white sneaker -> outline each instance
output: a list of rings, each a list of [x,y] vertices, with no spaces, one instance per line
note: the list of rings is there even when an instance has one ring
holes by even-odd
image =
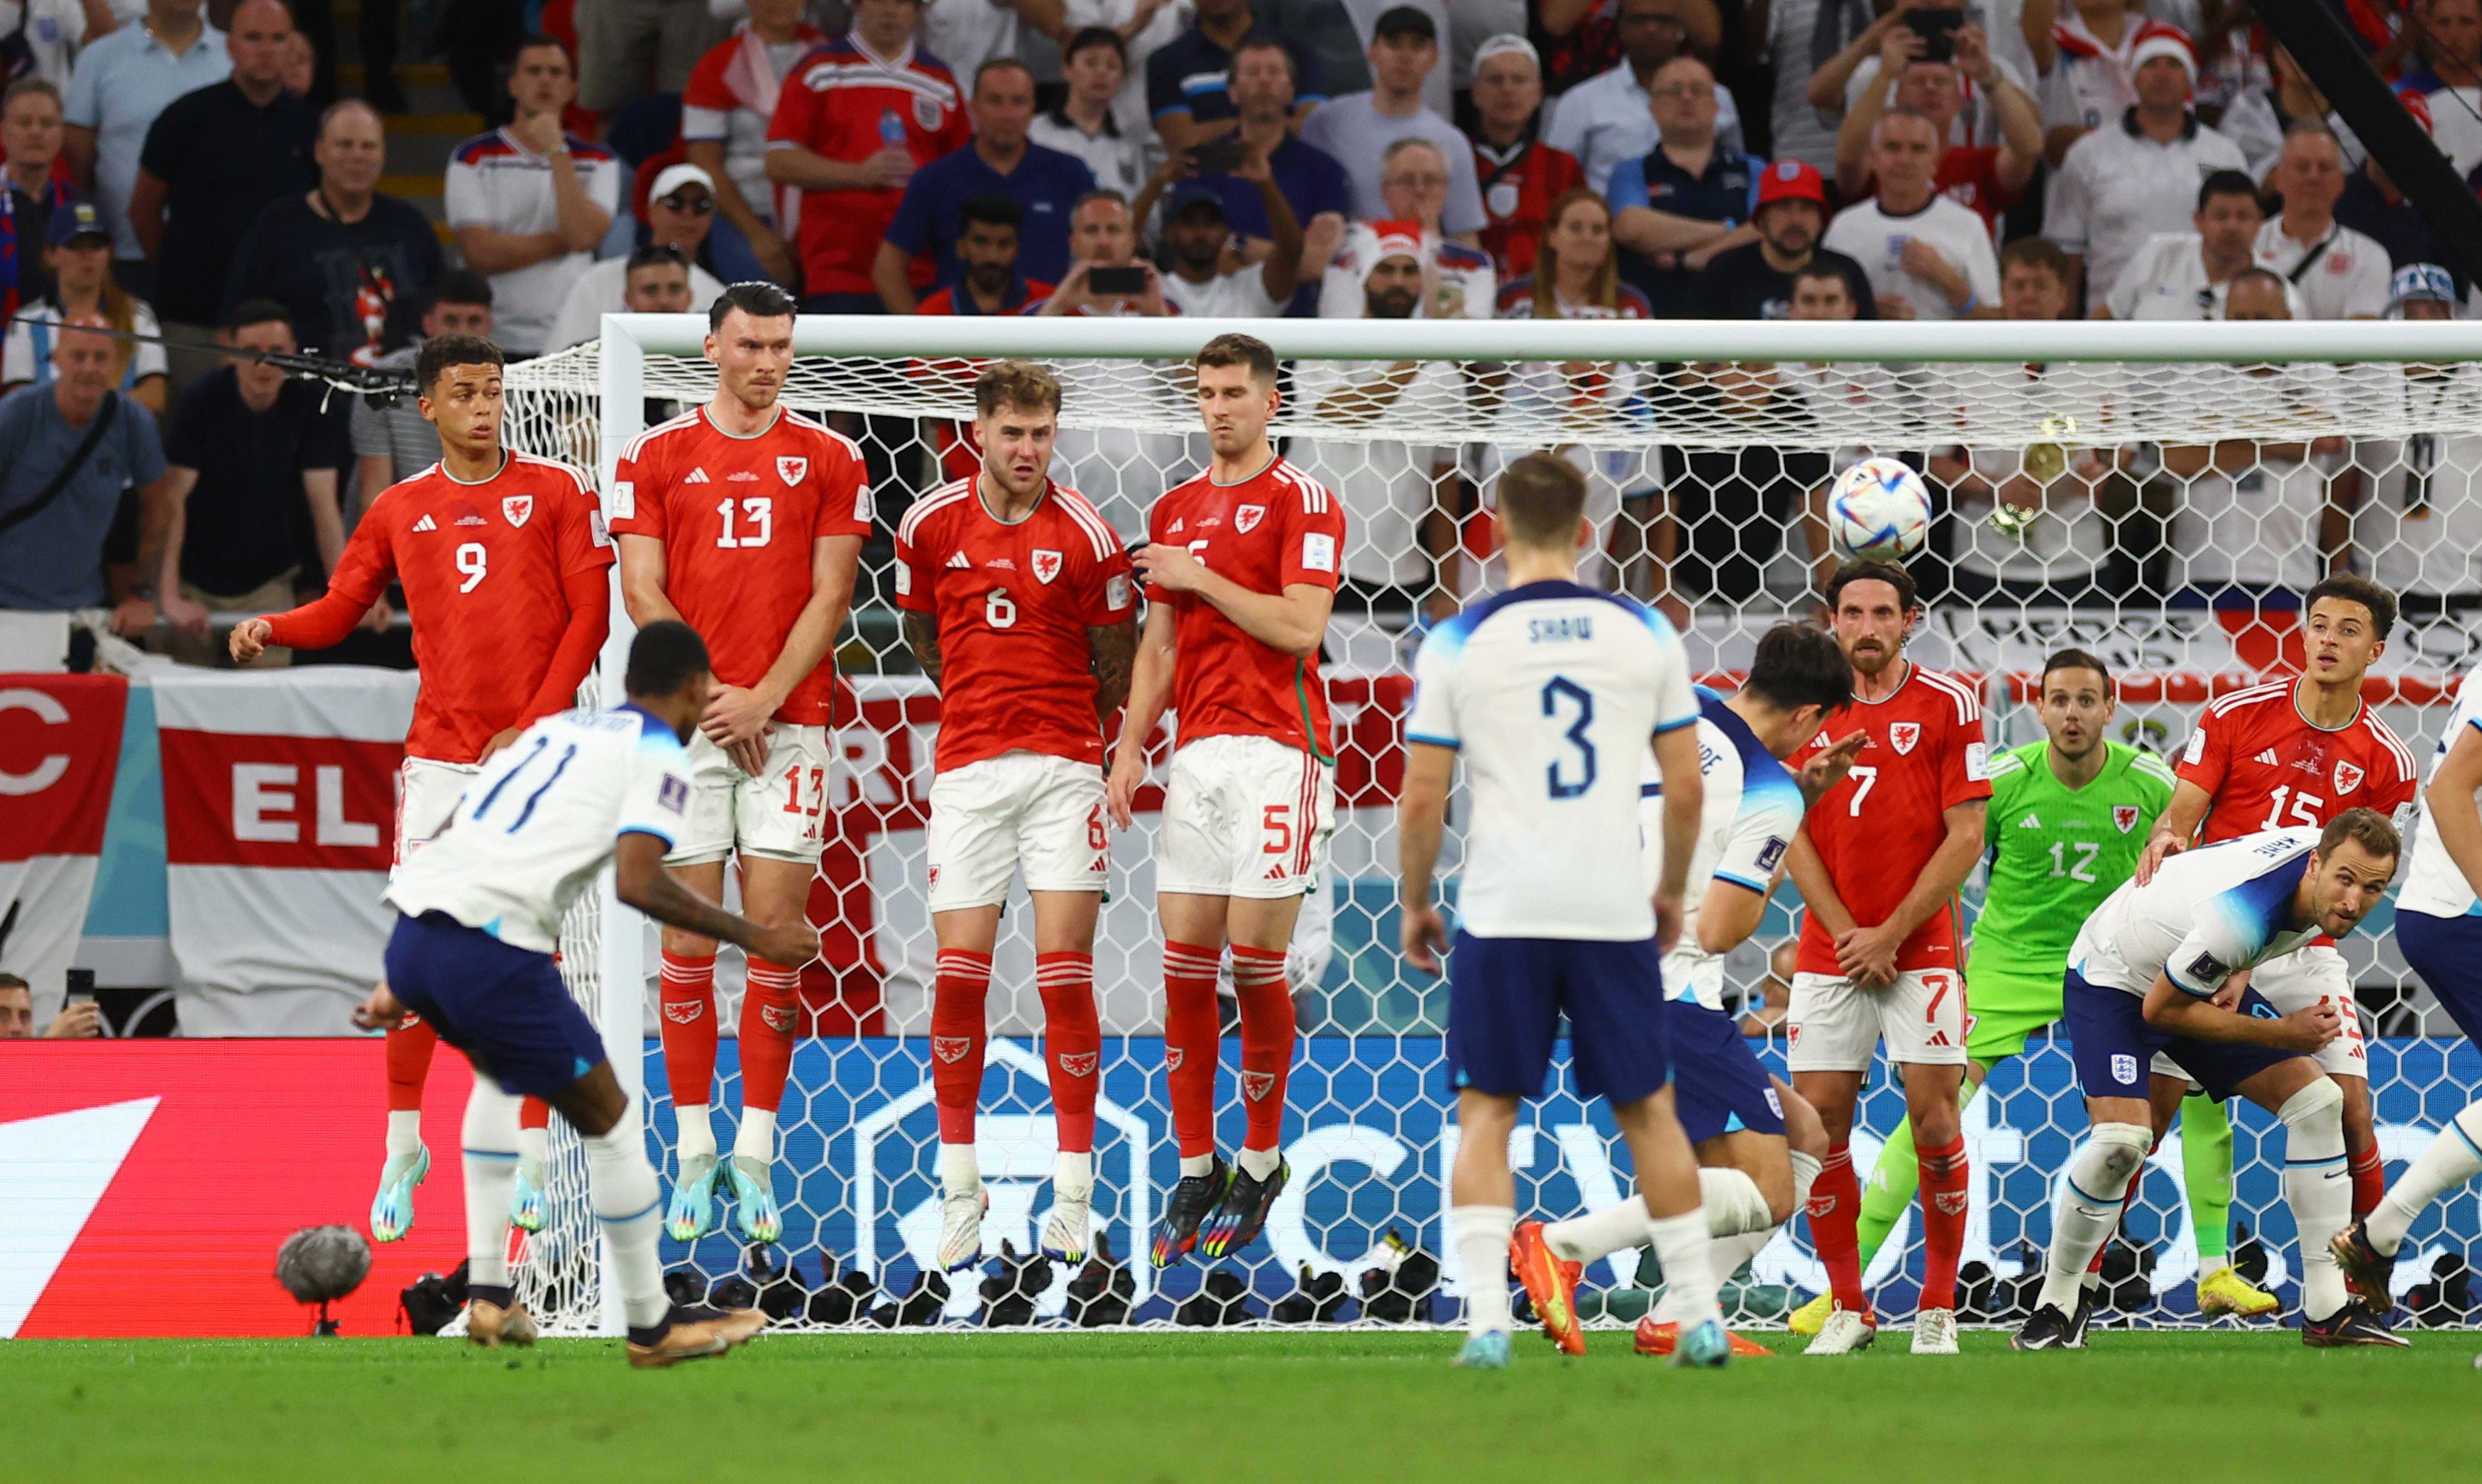
[[[1917,1313],[1912,1342],[1912,1353],[1915,1355],[1956,1355],[1960,1353],[1957,1337],[1957,1322],[1953,1310],[1925,1310]]]
[[[979,1185],[971,1191],[944,1196],[942,1235],[938,1251],[938,1262],[942,1271],[952,1272],[979,1264],[983,1256],[981,1224],[989,1204],[988,1193]]]
[[[1862,1314],[1836,1307],[1831,1313],[1803,1354],[1838,1356],[1856,1353],[1874,1345],[1877,1336],[1877,1326]]]
[[[1040,1250],[1043,1256],[1069,1263],[1083,1263],[1089,1241],[1091,1189],[1065,1189],[1054,1183],[1055,1202],[1040,1239]]]

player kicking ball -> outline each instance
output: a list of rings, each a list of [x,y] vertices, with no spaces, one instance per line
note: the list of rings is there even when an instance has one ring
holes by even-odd
[[[765,1326],[762,1312],[675,1307],[667,1299],[657,1254],[662,1195],[647,1154],[643,1124],[616,1077],[597,1029],[569,994],[553,958],[566,912],[610,862],[620,900],[658,920],[726,940],[779,962],[802,962],[816,950],[816,933],[800,919],[758,926],[690,892],[661,865],[692,809],[691,766],[682,744],[710,708],[714,687],[703,644],[684,623],[662,622],[644,627],[632,642],[624,683],[628,703],[614,712],[572,711],[535,723],[482,769],[443,833],[399,873],[384,896],[401,914],[383,956],[388,978],[355,1014],[363,1026],[390,1025],[410,1010],[469,1057],[477,1070],[462,1132],[471,1266],[468,1340],[484,1348],[533,1343],[537,1327],[514,1295],[499,1232],[516,1159],[516,1104],[521,1094],[542,1098],[580,1132],[587,1152],[592,1206],[611,1246],[612,1271],[625,1306],[630,1365],[652,1368],[726,1352]]]
[[[1696,1162],[1675,1109],[1659,958],[1678,937],[1703,808],[1696,701],[1679,637],[1660,614],[1575,583],[1576,555],[1594,541],[1583,478],[1563,458],[1537,452],[1512,463],[1500,481],[1497,522],[1510,589],[1440,623],[1419,649],[1399,817],[1403,948],[1413,967],[1436,974],[1448,934],[1432,887],[1457,759],[1463,753],[1471,797],[1445,1047],[1462,1137],[1451,1179],[1450,1226],[1465,1277],[1467,1332],[1459,1366],[1504,1368],[1512,1354],[1509,1281],[1516,1192],[1506,1152],[1522,1098],[1542,1096],[1563,1015],[1567,1016],[1580,1095],[1606,1099],[1633,1158],[1641,1194],[1597,1218],[1614,1247],[1654,1245],[1667,1281],[1665,1316],[1678,1327],[1674,1365],[1714,1368],[1729,1360]],[[1648,891],[1635,805],[1649,741],[1663,792],[1661,879]],[[1527,1286],[1553,1339],[1569,1354],[1584,1350],[1566,1282]]]
[[[1100,1039],[1094,991],[1093,942],[1108,870],[1102,729],[1125,700],[1136,639],[1131,568],[1112,528],[1078,492],[1049,480],[1062,396],[1059,382],[1029,362],[1005,360],[986,368],[975,384],[980,473],[927,493],[907,511],[896,533],[896,598],[910,647],[941,694],[941,710],[927,835],[929,900],[937,951],[931,1033],[944,1212],[938,1261],[948,1271],[979,1263],[986,1197],[976,1158],[975,1123],[985,1065],[986,1003],[1002,908],[1021,868],[1035,915],[1036,972],[1057,1135],[1053,1206],[1039,1241],[1044,1255],[1071,1263],[1084,1260],[1088,1237]]]
[[[1276,356],[1262,340],[1234,333],[1211,339],[1195,358],[1196,395],[1212,454],[1207,471],[1163,494],[1149,514],[1149,543],[1136,558],[1149,599],[1108,786],[1112,818],[1130,829],[1149,734],[1168,706],[1175,713],[1176,746],[1164,794],[1156,879],[1164,955],[1166,1069],[1181,1165],[1150,1246],[1150,1261],[1160,1269],[1193,1250],[1216,1259],[1254,1243],[1289,1177],[1280,1153],[1286,1082],[1298,1034],[1286,966],[1288,944],[1331,826],[1333,769],[1326,694],[1317,664],[1337,580],[1346,522],[1334,496],[1276,455],[1266,431],[1278,409]],[[1232,1168],[1216,1152],[1215,1095],[1220,1047],[1216,984],[1228,942],[1239,1012],[1245,1135]]]
[[[418,411],[440,435],[441,462],[372,497],[321,598],[295,610],[237,623],[228,640],[235,661],[249,664],[269,645],[312,649],[333,646],[383,602],[391,581],[404,587],[421,684],[400,771],[392,876],[445,827],[462,792],[487,762],[532,723],[570,708],[608,633],[611,547],[591,481],[569,465],[504,448],[503,353],[488,340],[454,333],[426,340],[415,366]],[[397,1241],[413,1228],[412,1193],[432,1164],[420,1136],[422,1092],[438,1037],[418,1017],[389,1029],[386,1040],[388,1108],[385,1161],[369,1221],[376,1241]],[[540,1231],[545,1218],[545,1107],[528,1099],[520,1117],[520,1154],[509,1219],[522,1231]]]
[[[2064,1020],[2093,1129],[2066,1172],[2036,1311],[2011,1342],[2018,1350],[2083,1349],[2092,1309],[2085,1275],[2120,1218],[2126,1193],[2168,1119],[2166,1102],[2150,1099],[2150,1064],[2160,1053],[2218,1100],[2238,1094],[2273,1113],[2284,1126],[2284,1190],[2300,1235],[2302,1338],[2310,1347],[2401,1346],[2374,1312],[2350,1295],[2331,1245],[2352,1219],[2340,1091],[2314,1057],[2339,1035],[2339,1011],[2330,1002],[2282,1013],[2251,985],[2252,972],[2321,938],[2344,936],[2380,901],[2394,871],[2401,844],[2393,825],[2373,810],[2356,808],[2326,824],[2250,835],[2168,860],[2150,881],[2126,883],[2086,921],[2074,941],[2063,988]]]

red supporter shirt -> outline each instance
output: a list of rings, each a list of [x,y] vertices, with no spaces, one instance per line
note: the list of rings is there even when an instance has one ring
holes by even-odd
[[[1487,217],[1479,243],[1490,253],[1501,282],[1531,272],[1554,202],[1566,192],[1586,185],[1581,165],[1572,155],[1530,139],[1521,149],[1506,158],[1478,142],[1474,146],[1474,166]]]
[[[862,453],[849,439],[786,409],[763,434],[738,438],[714,427],[702,407],[639,436],[620,459],[610,499],[610,527],[615,534],[652,537],[664,543],[669,600],[706,642],[717,680],[743,689],[756,686],[775,663],[813,592],[814,543],[837,536],[869,537],[872,510]],[[835,668],[826,661],[795,687],[774,718],[791,725],[825,726],[831,722]]]
[[[1274,595],[1299,583],[1335,589],[1347,525],[1335,498],[1321,485],[1278,457],[1257,474],[1231,486],[1217,485],[1205,471],[1158,498],[1149,515],[1150,543],[1185,545],[1202,565],[1250,591]],[[1214,735],[1264,735],[1325,759],[1330,756],[1327,703],[1315,655],[1301,660],[1254,639],[1218,608],[1193,594],[1172,594],[1149,585],[1149,599],[1173,604],[1177,623],[1174,703],[1178,746]]]
[[[768,133],[769,146],[798,146],[832,161],[858,165],[891,144],[902,144],[918,169],[971,143],[962,92],[946,66],[911,45],[894,64],[878,63],[849,35],[819,48],[798,62],[785,81]],[[806,294],[875,293],[870,268],[904,195],[902,186],[810,193],[783,192],[803,262]],[[911,281],[917,290],[930,285],[934,270],[926,254],[910,267]]]
[[[1806,817],[1806,829],[1855,924],[1871,927],[1890,917],[1947,837],[1946,808],[1990,797],[1987,739],[1975,690],[1967,681],[1908,663],[1910,671],[1894,694],[1878,703],[1859,702],[1836,715],[1785,765],[1797,771],[1814,753],[1855,730],[1866,730],[1871,738],[1847,778],[1820,799]],[[1896,967],[1905,971],[1959,968],[1957,916],[1953,905],[1927,919],[1900,947]],[[1797,967],[1802,972],[1840,975],[1832,937],[1815,914],[1806,914]]]
[[[2210,702],[2178,761],[2176,776],[2207,791],[2213,797],[2199,843],[2211,844],[2272,829],[2323,826],[2344,809],[2364,806],[2393,817],[2414,800],[2418,782],[2413,753],[2366,703],[2345,727],[2331,732],[2304,721],[2294,702],[2294,682],[2286,679],[2241,690]]]
[[[421,681],[406,749],[411,756],[450,763],[472,763],[495,734],[570,707],[588,666],[539,701],[574,612],[568,591],[571,579],[590,575],[598,585],[615,556],[592,485],[580,470],[553,461],[513,453],[495,477],[478,484],[460,483],[436,464],[383,491],[359,519],[329,583],[330,596],[350,605],[355,618],[378,601],[392,581],[402,584],[413,628],[413,649]],[[272,620],[271,644],[303,644],[304,609]]]
[[[1104,751],[1087,630],[1123,622],[1135,611],[1131,566],[1111,527],[1080,493],[1054,482],[1027,517],[1012,526],[992,517],[971,482],[961,479],[915,501],[900,522],[896,539],[896,604],[902,609],[935,617],[941,658],[941,718],[935,769],[943,773],[1018,749],[1100,765]]]

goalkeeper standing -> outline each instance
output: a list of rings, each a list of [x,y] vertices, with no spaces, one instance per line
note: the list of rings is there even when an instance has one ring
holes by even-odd
[[[2045,663],[2036,708],[2047,738],[1996,755],[1991,764],[1989,890],[1972,937],[1967,968],[1968,1025],[1965,1100],[1970,1101],[1996,1063],[2021,1052],[2028,1037],[2060,1020],[2066,959],[2078,929],[2105,898],[2132,876],[2153,822],[2169,803],[2176,782],[2169,765],[2154,755],[2106,738],[2116,707],[2106,662],[2073,648],[2053,653]],[[1909,1124],[1890,1136],[1867,1183],[1860,1218],[1861,1258],[1865,1269],[1914,1197],[1918,1175]],[[1823,1320],[1831,1299],[1823,1295],[1792,1319],[1797,1332]]]

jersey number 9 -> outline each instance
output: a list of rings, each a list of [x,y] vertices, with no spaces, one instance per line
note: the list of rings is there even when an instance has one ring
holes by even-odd
[[[488,574],[488,549],[480,543],[466,543],[458,546],[455,552],[456,569],[466,577],[458,591],[462,594],[471,593]]]

